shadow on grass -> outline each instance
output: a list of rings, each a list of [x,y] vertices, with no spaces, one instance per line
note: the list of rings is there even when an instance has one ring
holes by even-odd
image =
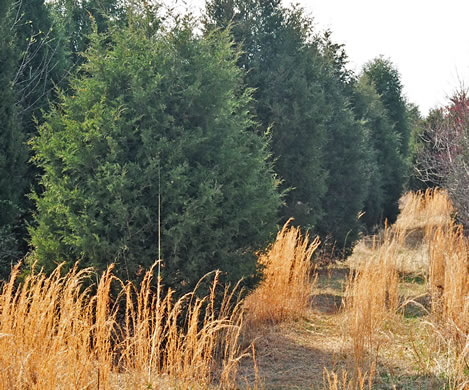
[[[313,296],[311,300],[312,302],[312,306],[313,310],[323,314],[331,314],[338,313],[342,306],[342,296],[338,295],[324,293],[322,294],[317,294]]]
[[[262,384],[261,388],[266,389],[278,390],[283,389],[307,389],[311,390],[313,384],[317,387],[322,381],[324,368],[332,369],[336,366],[335,359],[335,354],[322,348],[320,344],[316,346],[307,345],[308,340],[304,340],[304,333],[296,335],[293,331],[286,334],[278,327],[274,327],[256,341],[256,357],[259,374]],[[255,374],[252,362],[245,361],[242,365],[239,377],[246,379],[251,386],[254,382]],[[305,345],[301,341],[305,341]],[[243,380],[239,382],[242,384]]]
[[[348,379],[353,374],[351,351],[338,347],[334,348],[323,339],[307,339],[308,334],[297,322],[290,325],[286,324],[265,330],[265,334],[256,341],[256,358],[259,377],[261,381],[260,388],[267,390],[303,389],[330,390],[323,385],[324,371],[325,367],[330,372],[335,372],[340,379],[344,370],[348,372]],[[399,389],[406,390],[434,390],[444,388],[444,383],[437,377],[426,375],[411,375],[402,368],[379,362],[377,371],[374,376],[372,389],[377,390]],[[246,383],[251,387],[255,382],[255,370],[251,361],[247,360],[240,365],[239,380],[240,388],[246,388]],[[351,386],[346,389],[355,390]],[[409,362],[409,366],[413,363]]]

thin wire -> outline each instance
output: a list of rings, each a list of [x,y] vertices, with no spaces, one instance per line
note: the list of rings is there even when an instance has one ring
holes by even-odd
[[[161,297],[160,295],[161,291],[161,229],[161,191],[160,158],[158,164],[158,267],[157,290],[157,315],[159,316],[160,301]],[[152,338],[151,347],[150,361],[148,367],[148,382],[150,383],[151,378],[152,364],[154,355],[155,345],[155,340],[156,332],[153,332]]]
[[[161,167],[160,161],[159,159],[158,176],[158,228],[158,280],[160,279],[161,273],[161,173],[160,175]]]

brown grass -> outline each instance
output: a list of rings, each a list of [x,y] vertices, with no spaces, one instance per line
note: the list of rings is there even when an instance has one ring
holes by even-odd
[[[345,302],[346,334],[352,341],[355,367],[364,369],[370,364],[370,358],[378,355],[378,349],[382,349],[388,360],[399,361],[399,357],[391,355],[409,356],[410,350],[413,361],[402,362],[408,366],[417,366],[421,372],[444,380],[447,389],[464,389],[469,387],[469,242],[461,226],[456,225],[453,219],[454,211],[445,191],[437,190],[406,194],[401,201],[401,213],[393,226],[387,227],[377,236],[363,240],[356,248],[349,262],[355,273],[347,286]],[[408,281],[401,281],[400,277],[410,277],[418,275],[426,285],[413,287],[414,292],[427,290],[426,296],[398,296],[411,287]],[[404,308],[409,302],[419,309],[419,317],[406,321],[402,315],[396,315],[400,308]],[[385,328],[388,344],[381,345],[381,336]]]
[[[395,321],[399,302],[398,288],[399,284],[399,277],[395,262],[395,255],[398,247],[392,239],[390,234],[385,232],[384,242],[375,248],[372,256],[351,274],[346,288],[344,306],[346,325],[345,330],[346,334],[352,341],[354,367],[358,370],[370,365],[377,354],[380,347],[380,332],[387,322]],[[367,351],[374,355],[367,358]]]
[[[423,229],[424,231],[432,230],[437,227],[449,226],[452,222],[453,207],[446,191],[439,189],[427,189],[426,191],[412,192],[407,193],[400,199],[400,213],[394,226],[394,229],[408,234],[410,232]]]
[[[249,327],[256,327],[262,324],[271,324],[301,318],[310,306],[315,279],[313,275],[314,265],[311,260],[313,254],[320,244],[317,237],[310,243],[308,235],[302,236],[300,228],[290,226],[289,220],[277,235],[276,240],[266,253],[259,256],[258,262],[263,268],[264,277],[258,288],[247,297],[244,303],[246,311],[246,322]]]
[[[469,244],[468,240],[464,235],[463,230],[461,226],[453,226],[448,229],[438,228],[434,233],[430,245],[430,256],[431,260],[429,274],[430,274],[429,285],[432,298],[432,311],[439,321],[446,321],[451,323],[464,334],[469,334]]]
[[[279,233],[276,241],[258,260],[264,271],[264,281],[243,301],[238,300],[238,287],[231,289],[220,287],[216,271],[204,278],[213,278],[212,287],[207,296],[200,298],[193,292],[175,300],[172,290],[166,293],[161,280],[153,280],[153,268],[149,270],[140,286],[122,282],[113,275],[111,266],[92,286],[93,270],[73,268],[66,274],[59,266],[50,277],[36,272],[18,281],[19,267],[14,269],[10,280],[0,291],[0,389],[181,389],[240,388],[239,362],[246,356],[257,354],[252,345],[245,351],[240,346],[240,332],[294,319],[298,322],[277,325],[278,331],[259,340],[258,361],[251,379],[245,386],[262,387],[266,364],[287,381],[285,388],[294,382],[316,386],[323,382],[321,389],[354,389],[391,388],[390,379],[400,388],[414,388],[414,378],[423,379],[425,388],[469,389],[469,243],[462,230],[452,219],[453,210],[445,192],[436,190],[405,195],[401,204],[401,213],[395,225],[386,228],[379,234],[360,243],[347,263],[352,268],[344,289],[342,283],[327,278],[326,286],[318,285],[326,298],[344,298],[343,311],[309,312],[316,279],[311,258],[319,244],[318,238],[311,241],[287,223]],[[354,370],[340,371],[348,368],[349,357],[353,362]],[[335,337],[334,348],[323,345]],[[404,314],[403,310],[410,301],[412,309]],[[308,369],[315,374],[301,376]],[[327,366],[322,379],[321,366]],[[339,329],[344,324],[342,339]]]
[[[215,297],[218,286],[218,273],[215,274],[210,294],[204,298],[197,298],[191,292],[175,302],[171,291],[162,297],[161,280],[157,284],[156,290],[152,287],[153,269],[148,271],[139,289],[129,283],[124,284],[113,276],[111,267],[103,274],[94,290],[84,287],[92,275],[92,269],[79,270],[75,267],[63,277],[59,266],[48,278],[42,273],[29,276],[17,287],[18,266],[0,294],[0,389],[70,389],[207,388],[215,385],[221,388],[235,388],[238,361],[243,357],[238,341],[243,319],[240,303],[234,299],[234,291],[224,290],[221,308],[215,309]],[[121,293],[115,300],[111,295],[112,284],[120,285]]]
[[[371,367],[370,374],[362,373],[360,369],[358,369],[358,373],[356,377],[350,375],[345,370],[338,374],[334,372],[330,372],[327,368],[324,369],[323,384],[322,389],[327,390],[367,390],[365,389],[371,390],[373,385],[374,367]]]
[[[432,342],[427,347],[427,353],[435,356],[435,363],[441,374],[448,378],[450,389],[464,389],[469,388],[469,240],[464,235],[462,227],[453,224],[446,228],[438,228],[434,231],[429,245],[430,251],[430,264],[428,289],[431,296],[431,317],[426,325],[432,338]]]

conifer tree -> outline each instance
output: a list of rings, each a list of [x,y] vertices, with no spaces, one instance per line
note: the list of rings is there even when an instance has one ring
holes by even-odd
[[[315,226],[323,214],[321,202],[326,190],[325,182],[327,173],[323,165],[324,149],[326,128],[325,123],[331,114],[331,109],[326,103],[321,80],[325,63],[316,47],[310,40],[312,31],[310,21],[304,17],[300,9],[285,10],[279,0],[260,1],[256,0],[243,1],[239,0],[213,0],[207,2],[206,27],[209,31],[214,28],[229,28],[231,34],[243,53],[238,62],[240,68],[247,71],[245,77],[247,85],[255,89],[255,101],[251,109],[260,123],[260,131],[270,129],[272,136],[272,146],[276,170],[283,180],[283,189],[290,189],[282,213],[283,218],[295,217],[295,223],[307,228]]]
[[[390,122],[394,129],[394,133],[398,138],[398,145],[399,157],[394,157],[391,149],[395,147],[392,140],[388,138],[389,143],[384,144],[389,150],[387,154],[388,160],[386,161],[387,169],[385,168],[384,164],[380,164],[383,171],[383,177],[386,184],[386,196],[384,217],[392,222],[397,217],[398,209],[398,201],[403,191],[408,176],[409,168],[409,148],[411,128],[410,122],[408,116],[408,106],[404,97],[399,73],[391,61],[383,58],[378,58],[365,65],[362,74],[366,77],[366,81],[373,86],[378,94],[385,109]],[[376,139],[376,145],[383,145],[383,143]],[[390,132],[386,132],[378,136],[381,137]],[[383,146],[377,150],[383,149]]]
[[[262,1],[258,0],[212,0],[207,2],[206,28],[229,28],[234,39],[242,49],[243,53],[238,63],[239,67],[246,70],[246,83],[256,90],[253,110],[263,129],[271,127],[273,152],[276,170],[284,181],[284,188],[290,188],[282,214],[284,218],[295,217],[296,223],[306,228],[313,228],[324,235],[330,234],[341,243],[358,232],[360,224],[356,216],[363,207],[367,192],[369,172],[366,167],[366,134],[350,110],[343,79],[324,51],[323,41],[315,37],[312,20],[305,16],[300,7],[284,8],[279,0]]]
[[[391,61],[385,58],[379,57],[365,65],[363,72],[373,84],[377,92],[380,96],[384,106],[388,113],[389,118],[400,138],[400,143],[399,150],[404,159],[407,158],[409,151],[410,129],[410,124],[408,119],[407,106],[405,98],[403,94],[403,88],[399,73],[397,69]]]
[[[14,81],[18,56],[18,52],[11,35],[13,23],[12,12],[12,5],[10,1],[1,1],[0,6],[0,83],[2,90],[0,97],[0,232],[0,278],[7,276],[10,262],[16,262],[20,253],[18,239],[14,231],[20,223],[21,210],[24,202],[25,181],[24,177],[26,169],[27,152],[21,126],[21,119],[14,86]]]
[[[45,0],[20,0],[17,4],[15,10],[16,19],[14,29],[18,51],[20,56],[17,66],[15,84],[19,102],[21,104],[23,121],[23,131],[28,138],[36,134],[36,124],[42,122],[42,112],[48,108],[50,99],[53,99],[56,86],[65,84],[69,67],[68,59],[64,48],[65,40],[58,25],[51,14],[51,6],[45,4]]]
[[[243,88],[241,72],[235,65],[237,58],[227,34],[214,33],[202,39],[193,34],[191,23],[179,22],[170,30],[148,34],[143,20],[135,20],[127,29],[117,28],[106,34],[93,34],[85,62],[71,82],[72,94],[61,96],[61,102],[48,115],[34,144],[37,164],[45,171],[42,181],[44,192],[36,197],[36,227],[31,229],[32,241],[40,264],[51,269],[56,261],[82,259],[82,265],[92,265],[101,269],[111,262],[117,262],[117,270],[122,277],[133,279],[158,258],[159,196],[161,200],[161,244],[165,281],[180,291],[191,289],[202,275],[217,268],[227,272],[229,280],[236,281],[243,276],[253,276],[257,270],[254,251],[264,246],[275,228],[277,210],[280,202],[276,179],[270,165],[266,138],[246,130],[254,125],[248,111],[252,90]]]
[[[367,129],[371,146],[370,157],[370,166],[374,167],[371,178],[368,196],[366,202],[363,219],[369,228],[382,224],[385,219],[392,220],[398,215],[398,201],[402,192],[404,166],[399,149],[400,142],[399,137],[373,84],[366,74],[362,74],[355,86],[352,100],[354,113]]]
[[[122,2],[118,0],[84,0],[80,1],[72,0],[55,0],[52,4],[52,8],[54,12],[55,21],[60,27],[64,35],[67,42],[67,48],[71,63],[75,66],[81,65],[86,58],[82,55],[91,43],[89,38],[92,33],[94,27],[100,33],[108,31],[109,27],[116,25],[124,26],[126,19],[126,10]]]

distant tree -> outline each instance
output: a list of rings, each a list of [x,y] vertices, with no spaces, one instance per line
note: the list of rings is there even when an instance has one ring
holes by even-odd
[[[359,218],[359,214],[365,209],[365,201],[368,195],[370,178],[375,168],[374,162],[370,157],[371,151],[367,131],[360,121],[356,120],[348,99],[344,94],[343,84],[332,72],[329,78],[324,78],[323,82],[327,104],[332,108],[332,114],[326,123],[327,137],[326,151],[323,163],[328,172],[328,176],[326,181],[327,191],[323,199],[322,206],[324,210],[324,216],[318,224],[318,230],[323,236],[331,233],[333,238],[340,248],[347,248],[353,244],[362,228],[362,222]]]
[[[328,77],[323,78],[325,84],[324,90],[333,114],[327,125],[328,143],[324,163],[328,171],[327,186],[328,190],[324,199],[323,207],[325,211],[325,215],[318,227],[322,234],[332,234],[339,245],[347,247],[354,242],[363,225],[363,221],[368,219],[370,208],[380,207],[378,199],[373,199],[372,193],[375,188],[379,174],[374,146],[372,142],[370,129],[366,125],[362,113],[356,113],[356,102],[353,104],[357,94],[357,77],[348,67],[348,58],[344,45],[333,41],[331,31],[327,31],[315,37],[319,49],[328,64]],[[363,220],[363,211],[365,216]]]
[[[418,162],[419,156],[424,146],[422,139],[425,129],[425,118],[423,118],[417,106],[413,104],[408,104],[408,115],[411,126],[411,132],[409,146],[408,166],[410,167],[408,174],[409,176],[406,185],[406,189],[413,191],[424,190],[429,187],[433,187],[433,184],[429,182],[423,181],[419,174]]]
[[[368,154],[370,161],[369,166],[372,171],[370,175],[370,186],[364,210],[363,220],[370,229],[383,223],[385,219],[394,220],[398,212],[398,201],[402,193],[404,164],[399,150],[400,142],[399,136],[389,118],[388,113],[373,84],[365,72],[355,84],[352,101],[353,111],[366,129],[371,148]]]
[[[209,0],[206,6],[206,29],[229,28],[233,37],[244,53],[238,61],[238,66],[246,71],[246,83],[255,90],[255,102],[253,110],[261,124],[261,129],[271,128],[272,144],[276,170],[283,180],[283,188],[290,188],[282,214],[283,218],[294,217],[296,223],[306,228],[312,228],[323,235],[330,235],[341,244],[351,244],[362,226],[357,216],[364,206],[371,174],[368,158],[369,147],[365,130],[350,108],[349,97],[353,75],[346,67],[347,58],[342,45],[333,43],[329,31],[318,37],[314,32],[312,19],[304,15],[303,9],[296,7],[284,8],[278,0],[265,1],[257,0]]]
[[[385,192],[387,199],[384,204],[384,213],[383,217],[387,219],[391,222],[394,221],[398,213],[398,200],[403,191],[408,180],[410,169],[410,137],[412,124],[409,115],[409,106],[403,94],[403,89],[399,73],[390,60],[380,57],[366,64],[363,70],[363,74],[366,78],[367,82],[373,86],[378,94],[381,100],[390,122],[394,129],[394,133],[398,135],[398,143],[399,159],[395,158],[394,153],[395,141],[389,138],[387,144],[378,148],[378,151],[384,148],[388,148],[387,157],[391,159],[386,163],[389,167],[383,171],[383,178],[385,183],[387,183]],[[375,145],[380,145],[379,136],[377,137]],[[395,137],[390,135],[391,138]]]
[[[20,223],[21,211],[24,201],[24,195],[26,183],[25,179],[27,152],[25,145],[25,139],[21,127],[21,119],[19,115],[20,108],[17,104],[17,96],[15,92],[14,83],[19,55],[12,38],[13,16],[14,15],[11,1],[1,1],[0,6],[0,83],[2,90],[0,97],[0,228],[0,278],[6,277],[10,269],[10,262],[16,262],[20,254],[18,237],[14,231]]]
[[[126,9],[123,2],[118,0],[53,0],[52,5],[56,22],[60,27],[68,43],[67,48],[73,65],[78,66],[86,59],[81,55],[88,47],[90,43],[90,37],[95,27],[99,34],[108,31],[109,27],[113,25],[125,25],[126,17]]]
[[[349,62],[349,58],[346,52],[345,45],[334,41],[333,38],[333,34],[331,30],[327,30],[322,34],[318,35],[315,39],[317,40],[319,48],[322,54],[327,60],[332,67],[332,70],[342,86],[347,97],[350,98],[353,96],[354,86],[357,80],[357,76],[355,74],[348,66]]]
[[[410,134],[411,130],[408,116],[406,100],[403,94],[403,88],[400,75],[397,69],[391,61],[382,57],[379,57],[365,65],[363,72],[373,84],[376,90],[380,96],[385,107],[388,112],[389,118],[400,138],[400,145],[399,149],[404,159],[408,158]]]
[[[15,86],[20,104],[22,108],[23,132],[29,137],[36,135],[36,124],[42,120],[42,111],[46,110],[49,104],[49,100],[54,98],[55,88],[66,80],[69,64],[64,47],[65,40],[58,25],[54,25],[54,21],[51,13],[50,6],[46,5],[44,0],[19,0],[16,4],[15,14],[16,18],[12,27],[16,37],[17,47],[20,55],[15,78]]]
[[[42,181],[44,193],[35,197],[37,207],[36,224],[31,230],[32,241],[40,264],[51,270],[55,261],[83,259],[81,265],[92,265],[102,270],[109,262],[116,262],[120,276],[133,279],[158,258],[158,200],[161,195],[161,243],[165,282],[181,291],[190,290],[203,274],[217,268],[227,272],[229,281],[252,276],[257,271],[254,251],[263,247],[276,227],[277,210],[280,204],[277,182],[269,162],[267,139],[247,130],[254,126],[248,108],[251,102],[251,90],[243,88],[242,73],[235,64],[238,58],[226,33],[212,33],[202,39],[194,35],[191,24],[179,22],[170,30],[147,35],[143,20],[127,28],[112,28],[108,34],[92,34],[85,62],[71,81],[71,95],[62,94],[60,104],[49,113],[34,144],[37,164],[45,171]]]
[[[416,165],[420,179],[432,185],[437,185],[447,189],[457,211],[457,216],[460,222],[469,228],[469,200],[467,195],[469,191],[469,98],[466,90],[460,90],[455,93],[447,106],[432,111],[426,119],[426,125],[421,134],[421,143],[417,152]]]

